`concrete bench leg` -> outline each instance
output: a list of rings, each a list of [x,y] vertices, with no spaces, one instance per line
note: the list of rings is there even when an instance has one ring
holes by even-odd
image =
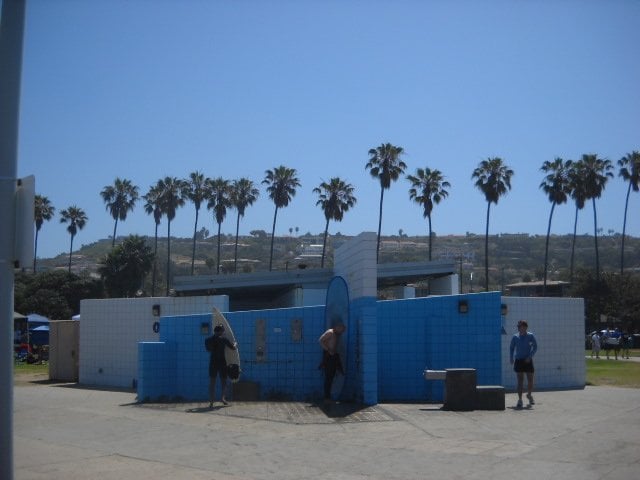
[[[505,390],[503,386],[476,386],[476,409],[481,410],[505,410]]]

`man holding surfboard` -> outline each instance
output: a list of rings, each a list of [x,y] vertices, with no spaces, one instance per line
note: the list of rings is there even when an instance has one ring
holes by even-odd
[[[228,348],[232,350],[236,350],[236,344],[229,341],[224,335],[225,328],[221,325],[217,325],[214,329],[214,335],[205,340],[205,349],[210,352],[209,377],[210,377],[209,392],[210,401],[209,406],[212,409],[215,398],[216,379],[219,375],[221,383],[221,400],[224,405],[228,404],[225,397],[227,378],[227,362],[225,356],[225,349]]]
[[[346,328],[343,323],[339,323],[324,332],[319,338],[319,342],[323,350],[323,359],[320,367],[324,369],[324,402],[327,403],[331,402],[331,396],[332,384],[337,371],[344,375],[344,373],[340,357],[337,350],[340,337],[344,332]]]

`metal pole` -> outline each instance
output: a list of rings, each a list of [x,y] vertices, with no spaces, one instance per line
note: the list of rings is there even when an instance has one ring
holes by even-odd
[[[26,0],[3,0],[0,23],[0,206],[0,304],[0,478],[9,480],[13,478],[13,337],[14,276],[15,200],[17,168],[17,159],[19,104],[25,6]]]

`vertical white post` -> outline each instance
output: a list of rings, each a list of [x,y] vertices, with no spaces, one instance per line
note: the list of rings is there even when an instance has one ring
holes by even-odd
[[[13,476],[13,306],[14,274],[15,202],[17,162],[18,128],[20,85],[25,7],[26,0],[3,0],[0,23],[0,206],[0,286],[0,478],[11,480]]]

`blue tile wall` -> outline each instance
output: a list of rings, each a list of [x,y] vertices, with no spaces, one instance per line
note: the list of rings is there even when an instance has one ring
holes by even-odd
[[[263,399],[277,399],[308,400],[322,396],[322,374],[318,368],[321,358],[321,351],[317,341],[324,330],[324,307],[309,307],[229,313],[225,315],[232,326],[239,344],[242,367],[242,380],[255,382],[260,385],[260,394]],[[262,362],[256,354],[256,322],[260,319],[264,320],[266,325],[266,347]],[[302,319],[302,337],[299,342],[292,339],[292,320]]]
[[[349,378],[353,379],[351,385],[356,390],[349,395],[355,400],[367,404],[378,404],[378,356],[377,352],[378,346],[378,339],[376,299],[372,297],[361,297],[351,302],[350,320],[351,329],[350,346],[351,357],[354,361],[348,373]]]
[[[364,297],[352,301],[347,339],[348,353],[345,367],[347,372],[343,400],[373,404],[384,401],[442,401],[444,386],[442,381],[425,381],[422,376],[423,369],[477,368],[478,384],[500,384],[501,375],[500,294],[492,293],[385,301]],[[238,341],[242,366],[241,380],[259,383],[261,399],[280,399],[307,401],[321,398],[323,378],[318,366],[321,359],[321,351],[317,341],[325,328],[324,306],[225,313]],[[210,322],[211,314],[160,317],[160,342],[139,342],[138,379],[138,398],[143,401],[163,398],[205,402],[208,398],[208,367],[209,355],[204,348],[205,335],[201,332],[201,324]],[[266,323],[266,351],[262,362],[256,355],[256,323],[260,318]],[[291,327],[294,319],[302,319],[302,339],[294,342]],[[461,298],[468,302],[469,312],[465,314],[458,313],[458,302]]]
[[[154,399],[170,399],[175,397],[176,387],[175,381],[177,376],[176,359],[176,344],[172,342],[139,342],[138,345],[138,398],[142,401]]]
[[[322,372],[318,368],[321,358],[321,350],[317,341],[324,330],[324,306],[224,313],[234,331],[240,352],[242,373],[240,380],[258,382],[262,399],[286,399],[303,401],[322,397]],[[161,356],[159,350],[172,348],[175,352],[175,380],[163,382],[167,387],[174,386],[172,391],[161,390],[156,385],[160,376],[157,365],[151,360],[152,350],[147,344],[140,343],[138,399],[156,399],[160,396],[193,401],[204,401],[208,399],[208,368],[209,356],[204,347],[205,336],[201,331],[201,323],[211,323],[211,314],[160,317],[160,342],[155,342],[153,349],[154,358]],[[256,322],[259,318],[266,321],[266,349],[263,361],[258,361],[256,354]],[[294,319],[302,319],[302,337],[300,341],[293,341],[291,324]]]
[[[440,370],[451,368],[476,368],[479,385],[501,384],[501,338],[500,295],[497,291],[485,294],[433,297],[378,302],[378,379],[379,401],[428,401],[439,402],[443,401],[444,381],[424,381],[422,374],[425,368]],[[468,313],[458,313],[458,300],[467,300]]]

